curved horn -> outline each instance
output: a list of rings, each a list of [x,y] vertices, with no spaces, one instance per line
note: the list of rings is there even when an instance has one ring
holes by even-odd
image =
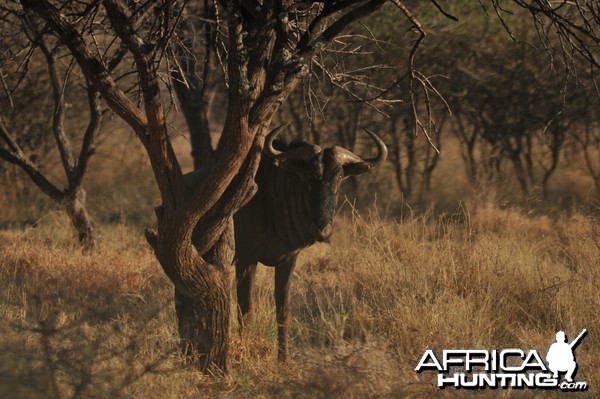
[[[362,158],[355,154],[351,151],[342,147],[335,146],[335,157],[337,161],[342,165],[351,164],[366,163]]]
[[[281,130],[286,127],[290,125],[287,123],[279,126],[274,129],[266,136],[265,140],[265,144],[264,146],[268,154],[272,156],[272,157],[276,157],[282,154],[282,152],[278,150],[276,150],[273,146],[273,142],[278,135]]]
[[[368,159],[364,159],[364,162],[368,163],[370,167],[372,167],[384,162],[387,157],[388,152],[387,147],[383,141],[378,135],[371,131],[365,128],[364,130],[375,142],[377,146],[378,150],[378,154],[373,158]]]

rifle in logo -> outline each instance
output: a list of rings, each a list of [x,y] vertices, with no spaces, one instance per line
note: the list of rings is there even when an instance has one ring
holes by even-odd
[[[570,343],[568,343],[564,332],[559,330],[556,334],[556,342],[551,345],[546,356],[546,360],[548,364],[548,368],[552,371],[554,378],[558,378],[560,372],[566,372],[565,378],[567,382],[573,382],[573,377],[577,368],[574,353],[575,348],[587,333],[587,329],[583,329],[581,333]]]

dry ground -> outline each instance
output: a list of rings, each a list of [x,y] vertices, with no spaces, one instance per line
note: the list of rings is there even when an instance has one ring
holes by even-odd
[[[204,376],[185,364],[178,354],[172,287],[143,240],[141,229],[120,225],[102,228],[103,240],[97,253],[84,255],[75,246],[63,214],[53,213],[42,219],[36,229],[0,231],[0,398],[120,398],[287,397],[291,398],[436,397],[462,397],[465,393],[495,397],[499,392],[438,391],[430,374],[417,375],[413,370],[425,349],[520,347],[545,353],[558,329],[564,329],[571,338],[585,326],[589,333],[577,350],[578,379],[588,381],[591,388],[584,396],[600,391],[600,295],[600,228],[597,221],[579,215],[555,220],[527,217],[515,210],[503,210],[489,206],[466,206],[456,215],[444,217],[407,217],[401,223],[374,217],[339,216],[332,245],[317,244],[302,255],[293,286],[292,363],[282,366],[275,361],[275,329],[270,268],[259,269],[256,318],[241,338],[234,323],[231,335],[230,374],[225,377]],[[535,394],[531,391],[504,392],[504,397],[529,397]],[[538,392],[539,397],[549,397],[549,392]]]

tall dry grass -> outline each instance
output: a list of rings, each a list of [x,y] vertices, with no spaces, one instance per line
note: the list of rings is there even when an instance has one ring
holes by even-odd
[[[590,382],[589,395],[600,390],[600,347],[599,343],[600,229],[597,222],[579,215],[568,218],[527,217],[515,210],[482,205],[464,206],[459,213],[445,216],[424,215],[395,222],[377,217],[339,216],[332,245],[318,244],[302,253],[293,283],[292,363],[285,365],[276,364],[274,308],[272,297],[272,268],[260,268],[257,278],[257,307],[254,320],[240,337],[234,324],[231,335],[231,372],[225,377],[204,376],[185,363],[177,351],[177,336],[171,286],[142,238],[141,230],[123,225],[102,228],[103,238],[98,252],[84,256],[75,246],[63,214],[49,214],[34,229],[0,231],[0,398],[160,398],[249,397],[330,398],[463,396],[472,392],[436,389],[433,375],[413,371],[425,349],[520,347],[545,353],[557,330],[564,329],[571,338],[585,327],[589,333],[577,350],[578,379]],[[549,391],[505,391],[504,397],[549,396]],[[493,398],[500,393],[489,391],[478,393]]]

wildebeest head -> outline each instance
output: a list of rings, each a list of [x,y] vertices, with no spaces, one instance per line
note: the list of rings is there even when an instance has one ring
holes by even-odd
[[[274,130],[265,138],[265,154],[271,158],[276,166],[294,174],[300,178],[309,193],[306,193],[310,199],[313,216],[311,222],[320,241],[326,240],[331,233],[332,223],[338,197],[340,185],[345,178],[367,172],[371,168],[383,162],[387,156],[387,147],[377,135],[368,129],[364,131],[370,136],[377,146],[378,152],[374,158],[364,159],[356,154],[340,146],[334,146],[323,149],[317,145],[310,144],[303,142],[294,144],[282,150],[275,148],[274,142],[282,127],[282,125]]]

